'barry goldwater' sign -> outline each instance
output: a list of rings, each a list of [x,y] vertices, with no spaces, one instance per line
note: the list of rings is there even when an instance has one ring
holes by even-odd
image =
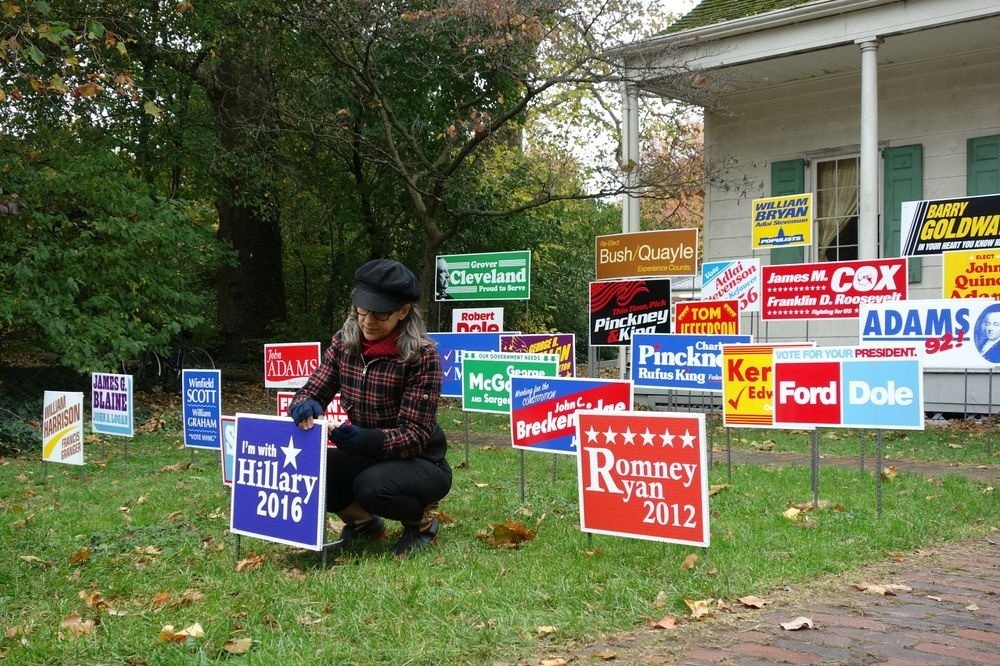
[[[583,410],[577,412],[577,435],[579,443],[578,472],[581,529],[585,531],[707,547],[709,543],[709,525],[705,425],[704,414],[657,412],[616,412]]]
[[[237,413],[235,463],[232,482],[230,532],[314,550],[321,550],[324,544],[325,484],[327,425],[325,421],[316,421],[310,430],[299,429],[290,418]]]
[[[933,200],[903,202],[901,206],[901,254],[907,256],[933,255],[952,250],[981,250],[1000,249],[1000,194]]]
[[[578,450],[576,434],[576,414],[578,410],[629,411],[633,403],[632,382],[610,379],[531,377],[516,376],[511,378],[511,435],[514,448],[557,453],[575,454]]]
[[[463,353],[462,408],[466,411],[501,413],[509,413],[511,404],[510,399],[511,378],[516,376],[557,377],[559,358],[556,354],[531,354],[496,352],[480,352],[468,351]]]
[[[777,348],[773,350],[775,427],[823,426],[860,428],[923,429],[923,372],[915,350],[907,347],[818,347],[814,348]]]

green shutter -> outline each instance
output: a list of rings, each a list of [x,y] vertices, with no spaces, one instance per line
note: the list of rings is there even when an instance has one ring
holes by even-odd
[[[805,175],[805,162],[802,158],[771,163],[771,196],[780,196],[804,193],[805,189],[804,179]],[[804,259],[804,246],[780,248],[771,249],[769,262],[773,265],[781,264],[802,263]]]
[[[883,149],[883,200],[882,257],[896,257],[900,255],[901,235],[901,204],[905,201],[920,201],[923,197],[922,144]],[[909,283],[920,282],[922,277],[922,257],[909,257]]]
[[[967,194],[971,196],[1000,193],[1000,135],[970,138],[967,142]]]

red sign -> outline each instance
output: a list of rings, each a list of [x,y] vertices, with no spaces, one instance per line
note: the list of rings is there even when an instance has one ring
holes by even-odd
[[[304,385],[311,373],[318,367],[320,360],[320,342],[310,343],[288,343],[264,344],[264,364],[265,388],[298,388]]]
[[[774,366],[774,386],[777,393],[774,400],[775,413],[774,422],[779,423],[809,423],[819,425],[839,424],[841,420],[840,387],[841,378],[840,363],[836,361],[829,362],[799,363],[779,363]]]
[[[907,299],[908,274],[906,257],[889,259],[764,266],[762,270],[762,293],[761,320],[793,320],[858,318],[861,305],[903,300]]]
[[[578,469],[581,529],[585,531],[708,547],[709,543],[709,525],[705,425],[704,414],[653,412],[615,412],[582,410],[577,412]]]
[[[739,335],[739,301],[736,299],[726,300],[679,302],[675,304],[675,318],[674,333],[717,335]]]
[[[327,406],[323,418],[328,422],[328,430],[336,427],[345,422],[349,422],[346,412],[343,409],[340,399],[340,395],[338,392],[333,398],[329,405]],[[289,416],[289,406],[294,395],[293,392],[278,391],[277,394],[277,416]],[[334,446],[332,442],[328,442],[328,446]]]

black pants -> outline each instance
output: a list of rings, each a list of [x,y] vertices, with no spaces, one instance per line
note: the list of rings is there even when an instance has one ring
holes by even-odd
[[[427,506],[439,501],[449,493],[452,481],[452,471],[446,460],[435,463],[423,458],[381,461],[350,455],[335,448],[329,448],[327,452],[326,491],[327,511],[338,512],[355,502],[370,513],[394,520],[405,522],[416,522],[422,519]]]

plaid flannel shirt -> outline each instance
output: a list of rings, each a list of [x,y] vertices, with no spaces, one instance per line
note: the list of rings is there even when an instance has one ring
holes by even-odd
[[[425,346],[418,363],[405,363],[395,356],[382,356],[369,358],[349,352],[339,333],[334,336],[319,365],[304,385],[293,397],[288,410],[311,397],[325,407],[339,390],[341,405],[353,425],[381,430],[385,436],[385,445],[378,457],[388,459],[406,459],[420,456],[426,451],[430,436],[437,427],[437,414],[442,382],[441,362],[435,346]]]

